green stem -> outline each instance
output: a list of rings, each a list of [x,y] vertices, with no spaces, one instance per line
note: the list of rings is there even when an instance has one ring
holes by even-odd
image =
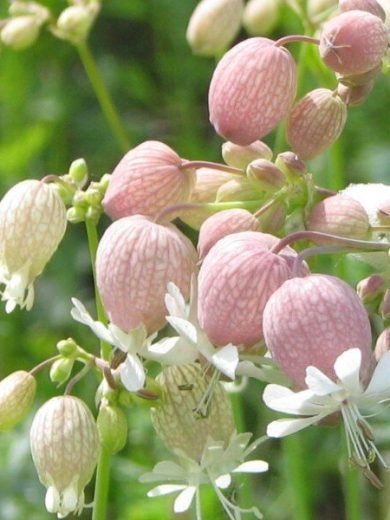
[[[301,439],[297,436],[292,435],[287,437],[282,440],[285,466],[285,481],[288,488],[291,505],[290,512],[291,510],[293,520],[310,520],[313,518],[312,509],[312,498],[310,494],[310,484],[307,472],[308,465],[307,462],[307,457],[304,450],[304,444]]]
[[[348,465],[343,475],[344,492],[345,508],[345,516],[346,520],[362,520],[361,499],[361,491],[359,488],[359,473],[356,468],[351,467]]]
[[[119,147],[123,152],[127,152],[130,147],[130,143],[110,94],[103,80],[87,42],[83,42],[76,46],[81,60],[99,103],[103,113],[110,127]]]
[[[92,520],[106,520],[107,516],[107,507],[110,477],[110,465],[111,457],[109,452],[105,448],[101,447],[97,468],[94,497],[94,505],[93,509]],[[87,233],[89,249],[94,281],[96,308],[99,322],[107,323],[107,321],[102,303],[100,297],[96,282],[96,272],[95,263],[98,244],[98,236],[95,223],[90,220],[85,221]],[[111,346],[101,340],[101,355],[104,360],[108,360],[110,356]]]

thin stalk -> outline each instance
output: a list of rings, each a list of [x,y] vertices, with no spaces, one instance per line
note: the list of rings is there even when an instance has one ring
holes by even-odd
[[[304,43],[310,43],[314,44],[318,46],[320,44],[320,40],[307,35],[289,35],[284,37],[283,37],[276,41],[275,44],[277,47],[283,46],[289,43],[303,42]]]
[[[179,168],[183,170],[184,169],[191,169],[208,168],[239,175],[243,175],[243,170],[241,169],[224,164],[209,161],[197,160],[192,161],[184,161],[180,164]]]
[[[351,466],[350,464],[347,464],[342,476],[343,476],[344,499],[345,503],[345,516],[346,520],[362,520],[362,513],[361,492],[359,478],[360,480],[360,475],[356,468]],[[343,446],[343,453],[345,453],[345,446]]]
[[[83,42],[76,46],[83,65],[94,91],[100,105],[102,111],[108,123],[120,149],[124,152],[127,152],[130,147],[130,143],[123,126],[110,94],[103,80],[87,42]]]

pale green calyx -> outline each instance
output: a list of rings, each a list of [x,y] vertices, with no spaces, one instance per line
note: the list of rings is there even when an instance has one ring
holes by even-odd
[[[37,17],[30,15],[24,15],[8,20],[1,32],[1,40],[5,45],[14,49],[15,50],[21,50],[26,48],[33,44],[38,37],[42,22]]]
[[[50,513],[56,513],[59,518],[63,518],[71,513],[80,514],[84,506],[84,488],[91,479],[97,463],[99,451],[99,437],[95,421],[89,409],[80,399],[72,396],[59,396],[47,401],[38,411],[33,421],[30,433],[31,452],[39,478],[43,485],[47,487],[45,502],[46,508]]]
[[[10,429],[21,421],[29,411],[34,400],[36,388],[36,379],[29,373],[21,370],[12,373],[5,378],[0,383],[0,431],[4,431]]]
[[[5,285],[1,292],[3,301],[6,301],[6,313],[12,312],[17,305],[28,310],[32,307],[34,296],[33,281],[41,273],[55,251],[64,235],[66,227],[66,210],[63,203],[49,184],[36,180],[26,180],[17,184],[10,189],[0,202],[0,284]]]
[[[68,7],[61,13],[57,21],[56,27],[52,29],[53,33],[60,38],[67,40],[76,45],[80,44],[86,40],[93,23],[100,9],[100,3],[98,2],[92,1],[87,3],[82,3]]]

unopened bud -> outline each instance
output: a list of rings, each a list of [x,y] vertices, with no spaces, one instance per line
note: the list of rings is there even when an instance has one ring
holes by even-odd
[[[190,19],[186,34],[187,40],[194,53],[207,56],[214,56],[218,55],[228,47],[238,33],[240,26],[241,16],[244,6],[243,0],[201,0],[195,9]]]
[[[357,293],[360,298],[364,304],[369,304],[373,302],[382,296],[384,292],[386,287],[386,283],[384,279],[380,274],[374,274],[360,281],[357,286]]]
[[[253,200],[258,198],[258,194],[254,191],[251,183],[247,177],[237,175],[232,179],[221,186],[218,190],[215,200],[217,202],[240,201]]]
[[[40,20],[31,15],[24,15],[8,20],[1,31],[1,40],[5,45],[17,50],[21,50],[30,46],[35,42],[39,35],[41,24]]]
[[[363,85],[355,86],[348,86],[341,83],[338,84],[337,91],[338,96],[340,97],[347,106],[355,106],[360,104],[365,101],[368,96],[372,90],[374,85],[374,81],[373,80]]]
[[[71,356],[76,353],[77,349],[77,345],[73,338],[67,338],[69,339],[62,340],[58,342],[56,346],[59,353],[63,356]]]
[[[95,421],[89,409],[80,399],[68,395],[53,398],[48,401],[40,408],[35,416],[31,427],[30,438],[32,456],[40,480],[47,489],[45,501],[46,509],[51,513],[56,513],[60,519],[71,513],[80,514],[84,506],[84,488],[91,479],[97,463],[99,451],[99,438]]]
[[[378,221],[380,225],[389,225],[390,223],[390,198],[388,201],[382,202],[382,203],[378,205],[377,215]]]
[[[225,162],[229,165],[243,170],[244,172],[248,165],[248,164],[256,159],[264,159],[271,160],[273,155],[272,151],[266,144],[261,141],[256,141],[246,146],[241,146],[228,141],[222,144],[222,155]]]
[[[74,5],[66,8],[60,15],[58,19],[55,34],[62,38],[70,41],[75,44],[85,41],[88,35],[92,25],[98,13],[100,7],[98,2],[90,2],[87,6],[81,5]]]
[[[101,405],[97,419],[97,426],[101,445],[112,454],[116,453],[123,449],[127,442],[128,426],[126,415],[119,406],[109,405]]]
[[[242,20],[243,26],[250,35],[266,35],[270,33],[278,22],[280,10],[279,0],[249,0],[244,9]]]
[[[273,192],[277,191],[283,187],[286,181],[286,179],[282,172],[272,162],[265,159],[258,159],[253,161],[248,165],[246,173],[249,180],[256,189],[260,191]]]
[[[259,224],[259,228],[262,232],[267,233],[274,234],[281,230],[286,222],[288,208],[285,202],[281,200],[274,202],[270,208],[269,208],[263,213],[257,217]]]
[[[0,381],[0,431],[4,431],[10,429],[21,421],[29,411],[34,400],[36,388],[36,380],[31,374],[25,371],[16,371]]]
[[[378,362],[390,349],[390,328],[385,328],[382,332],[378,337],[374,350],[375,358]]]
[[[6,194],[0,202],[0,283],[5,285],[2,298],[6,302],[6,312],[11,312],[17,305],[28,310],[32,307],[34,296],[33,283],[36,277],[41,273],[62,240],[66,227],[66,210],[62,201],[58,196],[52,186],[37,180],[25,180],[13,186]]]
[[[69,222],[74,224],[82,222],[85,220],[86,209],[81,207],[72,207],[68,209],[66,213],[66,217]]]
[[[360,74],[342,75],[336,75],[339,82],[347,86],[352,87],[363,86],[373,81],[378,75],[381,71],[382,67],[380,64],[366,72]]]
[[[380,307],[380,313],[382,317],[385,321],[389,320],[390,316],[390,289],[387,289],[384,293],[382,301]]]
[[[338,0],[307,0],[307,13],[311,20],[318,18],[321,18],[325,16],[337,7]]]
[[[354,10],[359,10],[368,12],[378,17],[384,22],[386,18],[386,14],[382,6],[375,0],[339,0],[339,8],[340,12],[344,12]]]
[[[292,183],[296,180],[301,178],[307,171],[306,165],[295,153],[290,151],[279,153],[275,161],[275,165],[283,172],[287,179],[289,179]]]
[[[88,176],[88,168],[85,159],[82,158],[75,160],[71,163],[69,170],[69,175],[73,181],[77,184],[78,187],[82,188],[85,184],[87,180]]]
[[[166,367],[157,378],[163,389],[163,401],[161,406],[150,411],[154,428],[159,436],[171,451],[181,450],[189,457],[198,462],[200,461],[203,451],[209,438],[215,441],[221,441],[227,444],[235,429],[231,404],[228,395],[219,381],[212,387],[210,395],[206,395],[209,390],[209,380],[200,366],[196,365],[183,365]],[[205,396],[208,406],[201,406]]]
[[[55,360],[51,366],[50,371],[50,378],[53,383],[62,384],[68,380],[72,371],[74,363],[74,360],[70,358],[60,358],[62,359]]]

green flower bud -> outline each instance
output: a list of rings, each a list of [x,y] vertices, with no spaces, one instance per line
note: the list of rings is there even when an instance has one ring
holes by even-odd
[[[86,209],[81,207],[72,207],[68,209],[66,213],[66,217],[68,221],[74,224],[82,222],[85,220]]]
[[[53,383],[61,384],[65,382],[69,379],[73,366],[75,360],[68,358],[62,358],[53,362],[50,369],[50,378]]]
[[[250,35],[267,35],[273,30],[279,19],[280,9],[280,4],[279,0],[249,0],[245,7],[242,18],[243,26]]]
[[[92,25],[97,15],[101,5],[97,2],[92,2],[87,5],[89,6],[79,5],[71,6],[62,11],[57,21],[57,26],[55,32],[57,36],[63,39],[68,40],[76,45],[86,40]]]
[[[32,45],[38,37],[41,25],[41,21],[34,16],[28,15],[24,15],[8,20],[1,32],[1,41],[7,46],[15,50],[22,50]]]
[[[282,188],[286,181],[285,177],[281,170],[271,162],[265,159],[257,159],[249,164],[246,172],[249,180],[257,190],[269,192],[275,192]]]
[[[75,160],[71,163],[69,170],[69,175],[71,178],[80,188],[84,186],[87,180],[88,176],[88,168],[85,159],[82,158]]]
[[[124,448],[127,441],[128,429],[128,425],[126,416],[122,409],[117,406],[109,405],[101,405],[97,419],[97,424],[101,445],[111,453],[116,453]]]
[[[99,451],[99,434],[93,416],[82,400],[72,396],[59,396],[49,400],[39,409],[33,421],[30,433],[31,453],[41,482],[47,489],[45,501],[46,509],[51,513],[57,513],[58,517],[62,518],[73,512],[79,515],[84,507],[84,488],[91,479],[97,463]]]
[[[221,383],[217,382],[213,388],[209,398],[207,412],[201,415],[195,411],[207,393],[209,382],[199,365],[184,365],[180,366],[170,366],[164,369],[157,379],[163,388],[162,403],[160,407],[151,410],[152,423],[157,433],[171,451],[180,450],[195,461],[199,461],[201,457],[208,438],[227,443],[235,429],[231,404],[228,396]]]
[[[62,340],[57,343],[57,349],[61,355],[65,356],[65,357],[74,355],[77,351],[77,345],[73,338],[67,338],[69,339]]]
[[[222,144],[222,155],[225,162],[229,165],[243,170],[244,171],[251,162],[257,159],[266,159],[270,161],[273,155],[272,150],[264,143],[258,140],[246,146],[238,145],[229,141]]]
[[[4,431],[10,429],[21,421],[29,411],[34,400],[36,388],[36,380],[30,373],[23,371],[16,371],[0,381],[0,431]]]

